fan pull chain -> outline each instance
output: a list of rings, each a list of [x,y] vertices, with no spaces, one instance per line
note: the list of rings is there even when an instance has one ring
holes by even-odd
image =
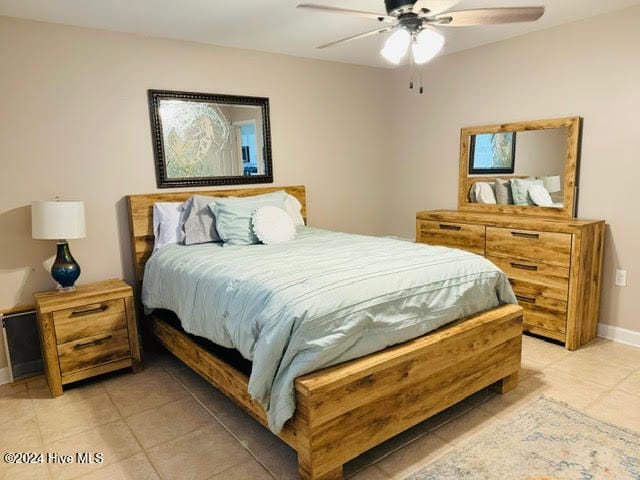
[[[420,85],[419,92],[422,96],[423,92],[423,76],[424,66],[421,66],[420,71]]]
[[[409,89],[413,89],[414,85],[413,81],[415,68],[413,56],[412,52],[410,50],[410,76]]]

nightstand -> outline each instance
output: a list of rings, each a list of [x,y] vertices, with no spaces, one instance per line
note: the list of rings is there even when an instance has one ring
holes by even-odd
[[[62,385],[104,373],[132,366],[133,373],[141,369],[141,353],[134,305],[132,288],[121,280],[111,279],[104,281],[77,286],[76,290],[71,292],[48,291],[35,293],[34,298],[37,315],[46,376],[53,397],[62,395]]]

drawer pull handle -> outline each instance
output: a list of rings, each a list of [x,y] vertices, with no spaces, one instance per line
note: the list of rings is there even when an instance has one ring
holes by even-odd
[[[512,236],[517,237],[533,239],[539,239],[539,234],[537,233],[533,233],[517,232],[513,231],[511,232]]]
[[[535,304],[536,300],[535,297],[529,297],[518,295],[516,295],[517,300],[527,303]]]
[[[70,317],[78,317],[106,311],[109,308],[108,305],[102,305],[100,306],[84,310],[74,311],[71,313]]]
[[[514,268],[532,271],[536,271],[538,270],[538,266],[534,265],[529,265],[511,262],[510,264],[512,268]]]
[[[445,230],[452,230],[457,231],[461,230],[461,226],[455,225],[453,225],[439,224],[439,228]]]
[[[112,338],[112,334],[104,337],[93,340],[88,342],[76,344],[74,347],[74,350],[77,350],[101,344],[101,343]]]

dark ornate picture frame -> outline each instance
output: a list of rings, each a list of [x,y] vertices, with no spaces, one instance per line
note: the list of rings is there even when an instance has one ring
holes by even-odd
[[[264,97],[240,96],[161,90],[148,90],[148,100],[157,184],[158,188],[267,183],[273,183],[272,155],[270,131],[269,99]],[[256,125],[254,150],[260,162],[259,167],[243,168],[242,145],[237,145],[230,139],[233,134],[233,126],[223,111],[238,111],[255,116],[250,121]],[[227,161],[224,166],[221,158]],[[231,169],[238,171],[232,174]]]

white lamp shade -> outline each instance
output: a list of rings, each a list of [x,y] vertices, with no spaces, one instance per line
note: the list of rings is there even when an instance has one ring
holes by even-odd
[[[32,238],[37,239],[52,239],[63,240],[79,238],[84,238],[86,234],[85,227],[84,202],[53,201],[37,201],[31,203],[32,229]]]
[[[400,28],[392,34],[386,40],[383,48],[380,52],[385,59],[394,64],[398,64],[406,54],[411,40],[411,34],[403,28]]]
[[[543,184],[546,190],[551,193],[557,192],[561,191],[561,181],[560,176],[548,176],[543,178]]]
[[[412,51],[415,64],[424,64],[436,56],[441,50],[444,44],[444,37],[438,32],[429,28],[425,28],[418,33],[415,40],[412,45]]]

